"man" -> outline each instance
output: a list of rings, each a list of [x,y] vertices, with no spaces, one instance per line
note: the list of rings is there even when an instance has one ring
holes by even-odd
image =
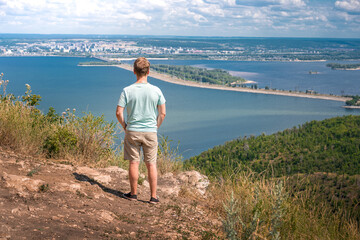
[[[140,149],[142,146],[145,161],[148,172],[148,178],[151,192],[150,203],[155,204],[159,202],[156,195],[157,185],[157,169],[156,164],[158,147],[157,134],[157,130],[163,122],[166,114],[165,99],[160,89],[148,83],[147,78],[149,74],[150,64],[146,58],[140,56],[134,63],[134,71],[137,81],[133,84],[123,89],[118,104],[116,111],[117,119],[125,130],[124,149],[124,159],[129,160],[129,177],[131,192],[123,195],[124,198],[131,200],[137,200],[138,169],[140,161]],[[124,114],[125,106],[127,109],[127,123],[125,123]]]

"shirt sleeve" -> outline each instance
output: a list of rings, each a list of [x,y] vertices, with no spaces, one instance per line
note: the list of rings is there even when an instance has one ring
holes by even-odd
[[[126,95],[124,89],[121,94],[118,102],[118,106],[125,108],[127,103],[126,99]]]
[[[158,104],[156,105],[161,105],[165,103],[166,101],[166,100],[161,90],[159,88],[159,97]]]

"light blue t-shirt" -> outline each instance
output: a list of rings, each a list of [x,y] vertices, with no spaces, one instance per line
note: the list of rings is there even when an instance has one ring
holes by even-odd
[[[136,83],[124,88],[121,94],[119,99],[118,106],[125,107],[127,108],[127,130],[131,131],[144,132],[157,132],[157,106],[165,103],[166,101],[160,89],[157,87],[148,83]]]

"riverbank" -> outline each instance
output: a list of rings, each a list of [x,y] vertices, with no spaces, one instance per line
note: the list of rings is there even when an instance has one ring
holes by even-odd
[[[243,92],[263,94],[277,95],[284,96],[298,97],[307,98],[328,100],[345,102],[352,99],[345,97],[330,95],[322,94],[309,94],[296,92],[282,91],[278,90],[254,89],[239,87],[232,87],[196,82],[187,81],[177,78],[164,74],[150,71],[150,75],[149,76],[163,81],[175,84],[193,87],[212,89],[222,90],[229,91]],[[111,66],[118,67],[129,71],[133,71],[133,67],[128,64],[120,64],[116,65],[108,65]],[[88,65],[91,66],[108,66],[106,65]],[[251,81],[244,83],[252,83]],[[85,64],[81,66],[86,66]]]
[[[343,107],[343,108],[350,109],[360,109],[360,106],[350,106],[346,105],[344,106]]]
[[[355,70],[360,70],[360,67],[356,68],[335,68],[332,70],[338,70],[351,71],[355,71],[353,70],[357,71]]]

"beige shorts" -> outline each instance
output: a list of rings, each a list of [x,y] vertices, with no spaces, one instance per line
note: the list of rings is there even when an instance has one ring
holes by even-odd
[[[145,132],[125,131],[124,148],[124,159],[132,161],[140,161],[140,150],[142,146],[144,156],[144,162],[151,163],[156,163],[157,158],[158,146],[157,132]]]

